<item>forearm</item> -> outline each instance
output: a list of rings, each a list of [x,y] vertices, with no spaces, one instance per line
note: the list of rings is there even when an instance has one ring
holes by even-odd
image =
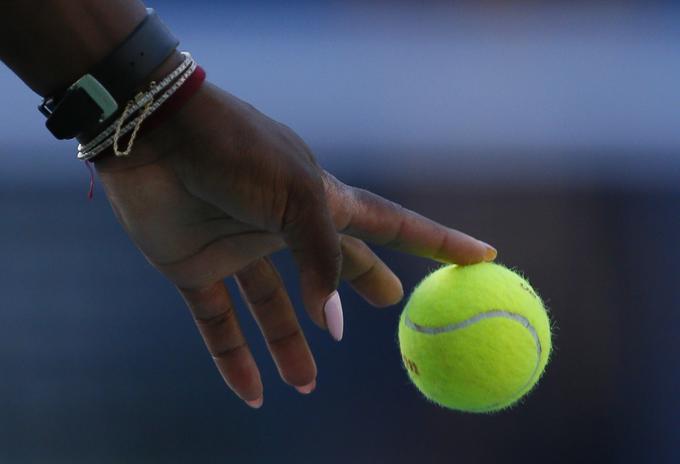
[[[69,85],[110,52],[145,18],[146,10],[140,0],[10,0],[0,3],[0,59],[16,73],[30,87],[43,97]]]

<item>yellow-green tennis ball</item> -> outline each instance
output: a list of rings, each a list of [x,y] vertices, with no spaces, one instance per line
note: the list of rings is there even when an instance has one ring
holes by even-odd
[[[546,365],[551,351],[550,323],[541,299],[527,281],[514,272],[498,264],[482,263],[468,266],[445,266],[431,274],[418,285],[411,296],[401,316],[398,335],[403,361],[411,380],[428,399],[447,408],[470,412],[490,412],[506,408],[521,398],[536,384]]]

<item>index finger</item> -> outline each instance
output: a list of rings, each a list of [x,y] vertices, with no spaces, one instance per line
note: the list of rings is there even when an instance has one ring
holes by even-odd
[[[472,264],[484,261],[493,261],[498,253],[493,247],[462,232],[449,228],[369,191],[345,185],[327,173],[326,180],[327,194],[336,225],[341,232],[377,244],[386,246],[400,251],[449,263],[464,264]]]

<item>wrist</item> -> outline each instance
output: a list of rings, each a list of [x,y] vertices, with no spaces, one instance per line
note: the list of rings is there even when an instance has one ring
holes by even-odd
[[[210,83],[206,81],[186,100],[184,104],[151,130],[144,133],[135,147],[134,156],[124,157],[115,157],[110,149],[100,157],[95,158],[93,162],[99,172],[114,172],[137,168],[158,162],[162,159],[177,153],[183,153],[187,151],[187,143],[194,139],[196,127],[202,127],[201,123],[206,111],[206,105],[210,105],[214,100],[216,88]]]
[[[107,55],[145,19],[146,11],[142,3],[137,0],[46,0],[39,2],[22,1],[9,2],[0,21],[0,58],[30,87],[40,95],[47,96],[67,87]]]
[[[192,114],[188,117],[195,121],[201,119],[201,110],[191,103],[203,91],[206,72],[194,63],[182,77],[178,78],[172,88],[157,99],[149,116],[137,121],[139,117],[125,119],[123,123],[116,122],[116,132],[110,127],[88,146],[80,145],[78,159],[91,160],[99,166],[122,168],[144,165],[157,160],[160,154],[173,151],[172,147],[179,146],[184,136],[182,128],[177,125],[177,120],[186,117],[186,111]],[[134,143],[134,156],[127,156],[132,150]]]
[[[140,88],[140,89],[146,87],[153,81],[160,81],[177,67],[184,59],[184,57],[180,51],[176,50],[148,77],[148,78]]]
[[[47,119],[46,126],[57,139],[68,139],[77,138],[80,142],[89,141],[120,114],[125,112],[125,104],[135,99],[157,71],[174,53],[179,42],[153,10],[148,8],[146,16],[138,26],[106,56],[89,69],[68,87],[49,95],[38,108]],[[172,59],[165,66],[172,65]]]

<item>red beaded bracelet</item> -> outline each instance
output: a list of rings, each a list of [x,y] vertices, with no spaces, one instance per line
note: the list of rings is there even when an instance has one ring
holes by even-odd
[[[206,72],[201,66],[197,66],[195,70],[187,80],[160,108],[146,120],[141,130],[142,134],[152,130],[157,127],[169,118],[173,114],[182,108],[192,96],[196,94],[205,80],[206,76]]]

